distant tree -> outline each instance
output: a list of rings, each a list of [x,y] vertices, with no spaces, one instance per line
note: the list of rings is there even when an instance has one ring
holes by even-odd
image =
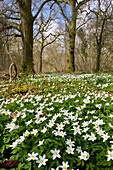
[[[94,34],[96,45],[96,55],[97,53],[96,60],[96,66],[95,71],[98,72],[100,71],[101,59],[102,53],[102,49],[104,49],[106,43],[105,43],[109,34],[110,29],[108,29],[108,26],[112,19],[112,11],[113,7],[112,2],[113,1],[109,0],[107,2],[103,0],[97,0],[97,5],[95,9],[90,9],[90,10],[93,14],[94,15],[92,25],[93,29],[92,29]]]
[[[46,9],[42,9],[40,13],[40,16],[37,20],[37,24],[38,28],[37,32],[35,36],[35,39],[38,39],[39,45],[40,46],[39,49],[40,53],[39,58],[40,58],[39,63],[39,72],[42,72],[43,64],[43,53],[45,48],[56,41],[58,38],[58,37],[62,35],[62,32],[59,32],[59,30],[56,30],[52,32],[53,26],[56,21],[56,17],[57,13],[55,11],[51,10],[48,11],[48,9],[46,12]],[[46,13],[47,12],[47,15]]]
[[[77,23],[77,19],[79,11],[83,6],[87,4],[88,1],[91,1],[89,0],[83,0],[79,2],[74,0],[56,0],[56,1],[58,5],[62,15],[67,22],[67,23],[69,27],[69,41],[68,56],[67,62],[68,66],[67,71],[70,72],[74,72],[75,70],[75,39],[76,35]],[[69,10],[70,9],[71,10],[70,15],[72,16],[69,16],[69,13],[64,10],[66,7],[67,5]]]

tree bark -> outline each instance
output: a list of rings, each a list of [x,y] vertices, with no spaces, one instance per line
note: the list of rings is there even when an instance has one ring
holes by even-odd
[[[101,48],[101,44],[100,42],[97,46],[97,53],[96,66],[96,70],[94,71],[99,72],[100,71],[100,67],[101,59],[101,52],[102,46]]]
[[[41,48],[40,57],[40,63],[39,68],[39,72],[42,73],[42,62],[43,54],[43,50]]]
[[[73,28],[70,28],[69,35],[69,45],[68,54],[68,58],[67,62],[68,66],[67,71],[70,72],[74,72],[75,70],[75,58],[74,54],[75,48],[75,32]]]
[[[103,36],[104,30],[106,19],[105,17],[102,23],[101,30],[99,37],[100,38],[96,37],[97,47],[97,55],[96,66],[96,70],[94,71],[99,72],[100,71],[101,57],[102,50],[103,44]]]
[[[71,3],[72,13],[72,20],[70,21],[69,36],[69,44],[68,57],[67,64],[68,66],[67,71],[70,72],[74,72],[75,70],[75,58],[74,54],[75,50],[75,43],[76,29],[76,23],[77,15],[76,4],[75,0],[71,0],[70,3]]]
[[[23,72],[28,74],[33,73],[34,73],[34,69],[33,56],[33,17],[31,11],[31,2],[32,4],[31,0],[22,0],[24,1],[17,0],[17,1],[19,4],[20,9],[21,25],[21,31],[23,46],[23,60],[22,64]]]

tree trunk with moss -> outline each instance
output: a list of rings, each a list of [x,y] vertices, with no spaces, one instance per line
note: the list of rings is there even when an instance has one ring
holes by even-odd
[[[68,54],[68,58],[67,62],[68,66],[67,71],[70,72],[74,72],[75,70],[75,58],[74,54],[75,50],[75,43],[76,29],[76,23],[77,15],[76,4],[75,0],[71,0],[70,2],[72,10],[72,20],[70,22],[69,37],[69,45]]]
[[[74,72],[75,70],[75,58],[74,54],[75,48],[75,31],[74,30],[76,29],[73,29],[73,25],[71,29],[70,27],[69,38],[69,45],[68,54],[68,58],[67,62],[68,66],[67,71],[70,72]]]
[[[23,72],[28,74],[33,73],[34,73],[34,69],[33,56],[33,17],[31,11],[31,0],[26,0],[20,1],[22,0],[17,0],[17,1],[19,4],[20,9],[21,25],[21,31],[23,46],[23,57],[22,66]]]

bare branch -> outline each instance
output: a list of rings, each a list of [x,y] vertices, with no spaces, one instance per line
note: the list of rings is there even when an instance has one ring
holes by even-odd
[[[80,25],[75,29],[77,30],[88,22],[91,18],[89,18]]]
[[[60,3],[57,1],[57,4],[60,10],[62,15],[66,21],[70,24],[71,21],[70,20],[65,14],[63,9]]]
[[[4,18],[15,20],[19,20],[20,22],[21,19],[16,17],[12,17],[5,14],[5,13],[1,14],[6,17]]]
[[[12,22],[9,24],[5,24],[4,23],[3,28],[0,29],[0,32],[2,32],[8,29],[12,29],[13,28],[19,31],[20,32],[21,32],[20,29],[20,24],[19,24]]]
[[[77,4],[77,5],[76,9],[79,10],[81,6],[82,6],[91,0],[84,0],[80,2]]]
[[[33,18],[33,22],[35,20],[41,11],[44,5],[49,2],[54,0],[45,0],[41,5],[38,10],[34,17]]]
[[[11,36],[18,37],[22,37],[20,36],[22,35],[13,33],[11,34],[6,34],[0,38],[1,39],[7,37],[13,37]]]
[[[47,43],[43,46],[43,49],[47,46],[51,44],[56,41],[56,39],[60,36],[62,35],[60,34],[58,34],[57,36],[56,34],[55,38],[51,41]],[[43,40],[45,41],[50,35],[55,36],[51,34],[51,33]]]

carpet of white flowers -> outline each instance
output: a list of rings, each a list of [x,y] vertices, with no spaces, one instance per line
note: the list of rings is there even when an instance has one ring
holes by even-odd
[[[0,154],[0,162],[6,159],[20,160],[21,162],[16,170],[113,170],[113,76],[108,74],[97,75],[89,74],[80,75],[62,74],[46,74],[42,75],[38,75],[33,78],[29,77],[18,80],[9,85],[0,85]]]

